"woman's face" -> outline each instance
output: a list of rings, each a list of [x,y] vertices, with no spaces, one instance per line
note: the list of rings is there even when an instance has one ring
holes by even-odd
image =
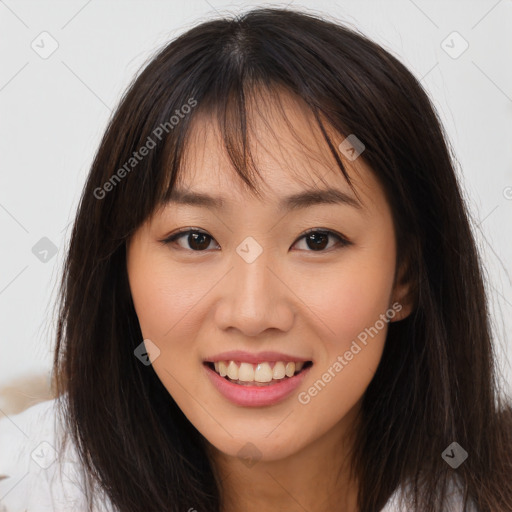
[[[187,150],[186,166],[178,189],[223,199],[221,205],[169,203],[138,229],[128,244],[127,266],[131,292],[145,342],[154,370],[187,418],[216,449],[231,456],[255,456],[264,460],[277,460],[296,453],[332,431],[344,432],[379,364],[387,332],[387,319],[395,321],[406,316],[407,306],[401,302],[406,289],[394,288],[396,251],[393,221],[382,188],[360,157],[352,160],[339,152],[362,200],[361,204],[350,189],[312,120],[286,95],[282,96],[287,116],[302,143],[295,139],[286,121],[274,110],[270,121],[272,132],[259,117],[253,120],[252,154],[265,182],[263,200],[252,195],[235,174],[224,151],[216,128],[205,119],[196,119]],[[350,199],[338,202],[332,193],[326,201],[318,194],[288,203],[287,197],[309,191],[316,193],[332,188]],[[161,240],[192,227],[194,231],[166,244]],[[243,383],[234,383],[214,372],[215,367],[233,379]],[[336,147],[345,139],[330,131]],[[309,229],[318,232],[304,236]]]

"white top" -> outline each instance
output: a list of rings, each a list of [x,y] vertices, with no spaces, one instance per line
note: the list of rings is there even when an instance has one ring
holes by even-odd
[[[61,512],[85,510],[85,497],[83,493],[77,454],[73,446],[68,443],[62,465],[56,461],[56,452],[63,431],[54,407],[59,397],[32,406],[18,414],[0,419],[0,512]],[[403,506],[398,490],[392,496],[381,512],[409,512],[410,508]],[[462,512],[460,495],[453,493],[451,504],[442,512]],[[116,512],[112,504],[104,494],[95,512]]]

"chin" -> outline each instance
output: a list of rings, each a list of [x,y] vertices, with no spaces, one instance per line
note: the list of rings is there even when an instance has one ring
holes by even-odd
[[[284,459],[292,455],[301,449],[305,437],[301,436],[301,445],[294,443],[288,432],[283,431],[280,436],[272,438],[266,433],[261,433],[261,435],[246,435],[242,437],[236,437],[222,436],[222,439],[213,439],[209,438],[208,442],[218,451],[229,457],[234,457],[239,459],[249,467],[257,462],[270,462]]]

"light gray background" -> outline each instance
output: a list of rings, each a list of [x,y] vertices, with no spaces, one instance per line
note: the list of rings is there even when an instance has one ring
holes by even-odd
[[[31,1],[0,0],[1,65],[0,70],[0,231],[0,295],[1,333],[0,388],[26,376],[49,375],[55,330],[51,310],[77,203],[97,145],[111,113],[132,77],[160,46],[196,24],[213,16],[234,14],[262,5],[303,7],[313,13],[323,13],[359,29],[397,56],[423,83],[438,110],[460,165],[461,180],[475,221],[475,230],[487,268],[497,351],[504,381],[511,391],[512,329],[511,233],[512,207],[512,4],[511,0],[453,1],[408,0],[390,1],[223,2],[219,0],[153,1]],[[56,254],[43,263],[31,249],[45,236],[58,248]],[[39,36],[46,30],[58,44],[57,50],[45,60],[32,47],[51,49],[49,36]],[[470,45],[457,59],[450,56],[460,52],[463,42],[451,33],[455,31]]]

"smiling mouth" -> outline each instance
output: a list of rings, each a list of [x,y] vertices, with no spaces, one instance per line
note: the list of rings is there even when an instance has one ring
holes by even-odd
[[[221,361],[213,363],[208,361],[203,363],[213,371],[230,382],[236,384],[243,386],[254,386],[259,387],[270,386],[294,377],[312,366],[312,361],[300,362],[264,362],[256,364],[232,361]]]

